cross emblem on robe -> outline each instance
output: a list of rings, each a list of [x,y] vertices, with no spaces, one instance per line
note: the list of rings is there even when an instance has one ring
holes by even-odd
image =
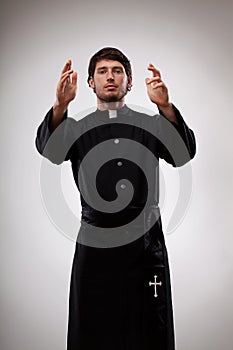
[[[161,280],[160,282],[157,282],[157,275],[155,275],[154,278],[154,282],[151,282],[150,280],[149,285],[150,286],[154,285],[154,290],[155,292],[154,297],[157,297],[158,296],[157,291],[157,285],[161,286],[162,284]]]

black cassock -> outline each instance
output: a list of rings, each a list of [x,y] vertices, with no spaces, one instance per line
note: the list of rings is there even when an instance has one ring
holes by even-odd
[[[52,108],[47,114],[37,131],[36,146],[39,152],[55,164],[61,164],[63,160],[71,160],[74,179],[79,190],[81,178],[83,183],[82,190],[87,192],[85,197],[81,190],[82,220],[73,261],[70,289],[67,350],[175,350],[169,267],[158,204],[159,196],[158,164],[160,157],[174,166],[181,166],[194,157],[196,149],[194,135],[174,105],[178,124],[169,122],[162,114],[151,116],[134,111],[126,105],[116,111],[112,119],[110,112],[97,110],[78,121],[64,115],[62,123],[52,133],[49,127],[52,114]],[[129,203],[117,212],[105,212],[91,205],[91,198],[94,192],[92,178],[95,174],[96,188],[99,196],[110,205],[121,193],[123,200],[129,184],[126,179],[132,184],[134,192]],[[112,156],[103,163],[95,173],[96,162],[99,154],[92,156],[87,166],[82,169],[82,177],[77,176],[81,163],[92,149],[106,141],[104,148]],[[96,237],[97,228],[101,227],[110,230],[121,225],[123,229],[119,231],[119,242],[111,231],[110,238],[106,235]],[[143,212],[143,219],[136,226],[141,228],[141,234],[135,234],[134,229],[124,228],[137,217]],[[151,154],[155,159],[155,166],[151,161]],[[130,149],[129,141],[135,141]],[[55,132],[57,137],[50,142]],[[117,182],[119,186],[117,193],[116,186]],[[146,177],[150,173],[150,180]],[[158,283],[155,287],[154,282]]]

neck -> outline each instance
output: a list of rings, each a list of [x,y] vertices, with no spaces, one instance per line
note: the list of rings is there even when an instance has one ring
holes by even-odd
[[[121,108],[125,105],[125,103],[124,99],[120,101],[114,102],[109,102],[103,101],[99,99],[97,99],[97,101],[98,109],[103,111],[104,110],[115,110]]]

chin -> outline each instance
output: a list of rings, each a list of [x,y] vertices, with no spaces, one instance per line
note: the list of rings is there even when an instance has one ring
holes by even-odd
[[[101,95],[97,96],[99,95],[96,96],[101,100],[105,102],[118,102],[122,100],[126,94],[127,92],[125,94],[117,95]]]
[[[117,96],[112,96],[110,97],[106,97],[104,101],[107,102],[117,102],[121,100],[123,98],[121,98]]]

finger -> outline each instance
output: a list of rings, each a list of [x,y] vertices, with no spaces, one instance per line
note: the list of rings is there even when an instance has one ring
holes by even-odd
[[[64,78],[65,77],[70,76],[73,72],[73,70],[68,70],[68,71],[62,74],[60,80]]]
[[[161,78],[159,76],[155,76],[157,77],[147,78],[146,82],[147,84],[151,84],[153,82],[162,82]]]
[[[153,77],[159,76],[160,78],[161,76],[160,71],[154,67],[154,65],[150,63],[147,68],[148,70],[152,71],[153,75]]]
[[[61,75],[66,72],[66,71],[71,69],[71,65],[72,63],[70,59],[68,60],[67,61],[64,67],[63,67]]]
[[[152,89],[155,89],[162,88],[167,91],[167,88],[163,82],[159,83],[155,83],[155,82],[151,84]]]
[[[62,78],[61,78],[59,83],[62,85],[65,83],[63,82],[67,82],[70,81],[70,74],[72,73],[67,73],[69,72],[65,73],[64,74]]]
[[[72,77],[72,85],[75,86],[77,85],[77,72],[73,72]]]
[[[61,75],[61,80],[64,76],[69,75],[73,73],[73,69],[69,69],[71,70],[68,70]]]

